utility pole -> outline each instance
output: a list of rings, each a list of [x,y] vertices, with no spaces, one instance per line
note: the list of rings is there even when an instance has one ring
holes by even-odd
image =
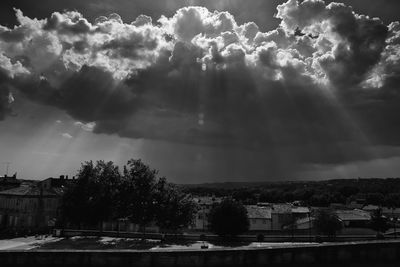
[[[5,164],[6,169],[6,173],[5,173],[8,177],[9,165],[12,163],[10,162],[3,162],[4,166]]]

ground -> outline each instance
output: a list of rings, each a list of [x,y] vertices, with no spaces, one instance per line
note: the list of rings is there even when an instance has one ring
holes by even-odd
[[[164,243],[157,240],[148,239],[144,241],[139,239],[129,238],[94,237],[80,237],[66,238],[44,237],[37,237],[29,236],[31,237],[9,239],[7,240],[0,240],[0,250],[24,250],[63,249],[81,249],[85,250],[94,249],[124,249],[147,250],[172,250],[201,249],[202,246],[206,245],[208,249],[216,249],[226,247],[234,247],[238,248],[251,247],[285,247],[300,246],[311,243],[293,243],[289,242],[285,243],[270,243],[262,242],[237,243],[233,244],[196,241],[174,242]]]

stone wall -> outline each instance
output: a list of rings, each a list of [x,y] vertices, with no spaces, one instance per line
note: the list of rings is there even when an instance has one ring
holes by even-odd
[[[249,266],[253,267],[262,266],[308,266],[321,266],[325,267],[336,266],[359,266],[368,267],[372,266],[389,267],[400,266],[400,241],[381,241],[379,242],[355,242],[344,244],[332,244],[312,245],[288,248],[236,249],[204,250],[172,251],[131,251],[101,250],[73,251],[69,250],[27,251],[0,251],[0,262],[2,267],[15,266],[50,266],[54,267],[63,266],[67,267],[72,266],[108,267],[121,266],[125,267],[132,266],[182,267],[187,266],[193,267],[202,266]]]

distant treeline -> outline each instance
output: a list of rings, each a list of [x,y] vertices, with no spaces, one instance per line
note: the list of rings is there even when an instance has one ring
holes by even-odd
[[[259,202],[270,202],[275,203],[284,202],[301,201],[303,205],[318,206],[328,206],[333,203],[339,203],[344,204],[358,200],[359,203],[385,206],[390,207],[400,207],[400,178],[388,178],[384,179],[378,178],[359,178],[357,179],[342,179],[322,181],[306,181],[284,182],[246,183],[226,183],[224,188],[224,183],[197,185],[181,185],[185,192],[200,196],[213,195],[217,197],[226,196],[230,196],[247,204],[253,204]]]

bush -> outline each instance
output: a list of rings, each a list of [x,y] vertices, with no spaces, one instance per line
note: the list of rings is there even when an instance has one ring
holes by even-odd
[[[258,234],[257,237],[257,242],[263,242],[265,238],[263,234]]]
[[[249,228],[249,221],[246,208],[240,203],[230,199],[226,199],[212,208],[209,218],[210,229],[215,233],[222,237],[232,237],[240,234],[246,232]]]
[[[337,216],[337,215],[330,210],[318,210],[316,216],[314,224],[317,231],[317,232],[330,236],[335,236],[337,231],[341,230],[342,226],[342,223]]]

